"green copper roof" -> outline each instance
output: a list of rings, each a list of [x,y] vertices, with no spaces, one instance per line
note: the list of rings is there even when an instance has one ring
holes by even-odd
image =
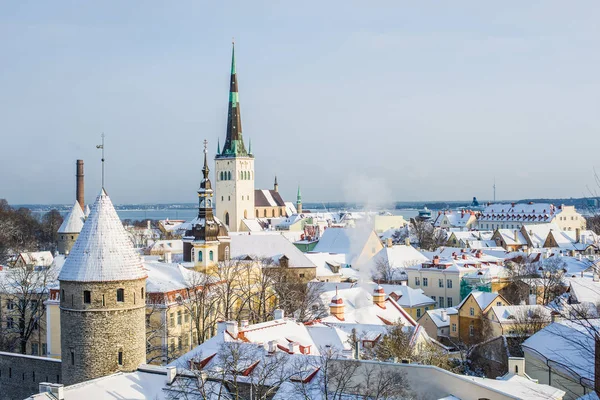
[[[301,202],[301,193],[300,186],[298,186],[297,197],[297,202]]]

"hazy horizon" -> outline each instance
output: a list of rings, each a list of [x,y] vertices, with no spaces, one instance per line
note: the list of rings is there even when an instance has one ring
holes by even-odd
[[[499,199],[584,197],[589,194],[587,186],[594,188],[595,159],[585,154],[596,146],[600,123],[596,116],[600,98],[598,2],[584,1],[568,5],[559,1],[484,3],[474,1],[431,5],[392,1],[367,4],[361,2],[231,3],[109,1],[89,3],[72,1],[14,2],[0,0],[0,50],[4,56],[0,68],[0,120],[4,150],[0,159],[0,196],[13,204],[64,204],[75,200],[75,159],[85,160],[86,202],[91,202],[100,190],[100,133],[106,133],[106,189],[115,203],[195,203],[202,162],[202,140],[208,139],[211,170],[218,139],[225,141],[231,37],[235,37],[243,134],[255,154],[256,188],[271,188],[275,174],[285,201],[293,201],[299,184],[305,202],[353,201],[371,204],[398,201],[465,201],[491,198],[494,178]]]

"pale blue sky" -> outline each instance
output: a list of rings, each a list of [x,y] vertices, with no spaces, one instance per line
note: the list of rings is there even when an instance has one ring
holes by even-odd
[[[0,1],[0,133],[2,140],[0,163],[0,195],[13,203],[71,202],[74,196],[74,164],[79,157],[86,161],[86,200],[96,196],[100,185],[98,142],[101,131],[107,134],[107,189],[115,202],[194,202],[200,177],[203,138],[209,140],[212,153],[225,136],[231,37],[235,36],[244,138],[251,138],[256,161],[256,187],[269,188],[276,173],[285,198],[292,200],[300,183],[305,201],[362,200],[454,200],[491,197],[492,179],[496,176],[499,198],[582,196],[592,179],[598,145],[600,85],[600,2],[592,1],[429,2],[389,1],[244,2],[156,1]]]

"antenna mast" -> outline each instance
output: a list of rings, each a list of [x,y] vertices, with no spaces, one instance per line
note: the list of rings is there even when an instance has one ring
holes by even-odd
[[[101,138],[102,142],[101,145],[97,145],[96,148],[102,150],[102,156],[101,160],[102,164],[102,188],[104,189],[105,172],[104,171],[105,160],[104,151],[104,142],[105,134],[103,133],[101,134]]]
[[[496,185],[495,178],[494,176],[493,192],[493,201],[495,204],[496,200]]]

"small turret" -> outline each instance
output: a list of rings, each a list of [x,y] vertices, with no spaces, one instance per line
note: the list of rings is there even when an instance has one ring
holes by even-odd
[[[302,200],[301,195],[300,186],[298,186],[297,196],[297,200],[296,205],[297,213],[300,214],[302,213]]]
[[[277,176],[275,176],[274,181],[274,191],[277,192],[278,192],[278,183]]]

